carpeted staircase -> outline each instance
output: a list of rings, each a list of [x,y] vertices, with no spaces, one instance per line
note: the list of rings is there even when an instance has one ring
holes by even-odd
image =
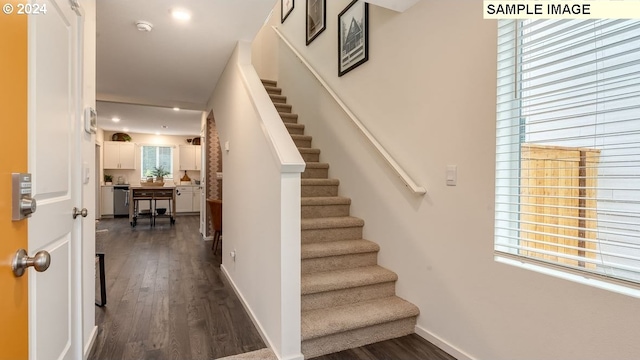
[[[312,137],[304,134],[304,125],[297,123],[298,116],[294,113],[274,81],[262,80],[264,85],[274,104],[306,163],[306,170],[302,174],[301,225],[302,255],[302,351],[306,359],[361,346],[406,335],[413,333],[419,312],[418,307],[394,295],[397,275],[393,272],[377,265],[378,245],[362,238],[364,220],[350,216],[350,199],[338,195],[339,180],[328,178],[329,163],[320,162],[320,150],[312,147]]]

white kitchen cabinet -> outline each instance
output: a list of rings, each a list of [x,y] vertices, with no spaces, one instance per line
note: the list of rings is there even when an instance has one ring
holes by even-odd
[[[193,206],[193,186],[180,186],[176,188],[176,213],[192,212]]]
[[[200,186],[177,186],[176,189],[176,213],[183,213],[200,212],[200,207],[201,199],[200,201],[201,191],[202,191]]]
[[[106,141],[104,143],[104,148],[103,169],[135,169],[135,144],[128,142]]]
[[[114,216],[114,190],[113,186],[103,186],[101,189],[101,216]]]
[[[201,145],[180,145],[179,150],[180,170],[201,170]]]

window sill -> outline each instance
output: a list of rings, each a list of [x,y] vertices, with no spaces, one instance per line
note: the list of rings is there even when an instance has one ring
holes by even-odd
[[[494,260],[497,262],[517,267],[528,270],[585,285],[629,296],[637,298],[640,298],[640,284],[632,283],[608,278],[595,274],[585,273],[575,270],[558,266],[554,266],[550,264],[500,252],[494,252]]]

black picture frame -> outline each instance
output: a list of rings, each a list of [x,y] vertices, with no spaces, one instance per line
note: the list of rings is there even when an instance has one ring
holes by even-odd
[[[326,0],[306,0],[306,44],[307,46],[319,35],[326,29]]]
[[[295,5],[294,0],[281,0],[281,23],[283,23],[293,10]]]
[[[358,0],[353,0],[338,16],[338,76],[340,77],[364,63],[368,60],[368,50],[369,46],[368,31],[368,3]]]

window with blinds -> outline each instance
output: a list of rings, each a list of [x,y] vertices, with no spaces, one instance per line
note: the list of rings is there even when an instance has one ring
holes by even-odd
[[[640,284],[640,21],[607,19],[600,20],[501,20],[498,25],[497,122],[495,251],[499,255],[527,262],[552,264],[557,269],[605,279]]]

